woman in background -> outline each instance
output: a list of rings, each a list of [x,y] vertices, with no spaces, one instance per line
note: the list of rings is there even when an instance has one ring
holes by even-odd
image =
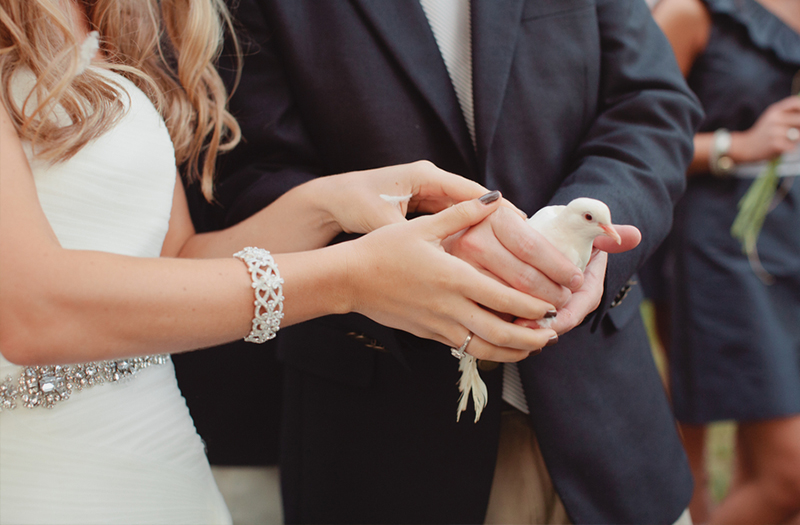
[[[185,166],[187,180],[199,179],[211,199],[216,152],[236,144],[239,128],[225,109],[226,93],[213,67],[226,14],[221,0],[0,0],[0,352],[0,523],[34,523],[226,523],[231,520],[212,478],[204,452],[177,386],[168,354],[210,346],[244,336],[259,342],[274,337],[278,327],[333,313],[358,312],[389,325],[457,347],[473,332],[468,351],[479,358],[513,362],[546,345],[556,334],[550,329],[531,330],[503,320],[489,310],[529,319],[541,319],[553,306],[498,283],[442,250],[439,240],[482,220],[500,206],[499,194],[424,162],[325,178],[297,187],[251,218],[227,230],[199,235],[194,233],[176,165]],[[553,264],[551,279],[569,282],[575,271],[569,264]],[[356,240],[322,248],[342,231],[368,234]],[[443,212],[405,222],[405,211]]]
[[[708,515],[707,486],[699,473],[691,509],[697,523],[800,523],[800,257],[800,187],[792,178],[800,172],[796,149],[800,136],[800,98],[792,96],[800,64],[800,4],[795,0],[659,0],[653,15],[671,42],[678,62],[707,115],[695,139],[695,155],[689,171],[687,191],[677,208],[671,248],[675,261],[671,321],[671,394],[696,474],[703,471],[704,424],[721,420],[738,421],[738,473],[730,492],[719,506]],[[758,259],[762,267],[752,264],[730,232],[740,199],[769,160],[786,153],[780,173],[786,176],[758,240]]]

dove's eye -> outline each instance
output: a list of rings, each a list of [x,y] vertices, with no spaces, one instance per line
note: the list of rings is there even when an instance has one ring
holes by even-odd
[[[584,217],[587,221],[591,221],[593,220],[593,216],[589,213],[585,213]]]

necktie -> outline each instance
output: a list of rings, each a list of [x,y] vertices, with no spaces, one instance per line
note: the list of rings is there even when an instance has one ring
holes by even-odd
[[[455,91],[474,146],[475,144],[474,104],[472,89],[472,61],[470,0],[419,0],[429,22]],[[502,399],[524,413],[529,413],[518,368],[515,363],[506,363],[504,369]]]
[[[471,24],[470,15],[470,0],[419,0],[422,6],[433,32],[455,91],[474,146],[475,142],[475,134],[472,83]]]

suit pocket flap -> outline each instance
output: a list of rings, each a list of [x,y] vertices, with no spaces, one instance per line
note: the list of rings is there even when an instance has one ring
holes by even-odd
[[[364,330],[366,324],[372,325],[378,329],[371,332],[383,332],[382,327],[364,318],[365,322],[356,321],[356,314],[340,316],[328,316],[283,329],[279,333],[278,350],[279,358],[287,365],[318,376],[335,381],[362,387],[368,386],[373,377],[375,362],[375,352],[384,350],[383,345],[374,335]]]

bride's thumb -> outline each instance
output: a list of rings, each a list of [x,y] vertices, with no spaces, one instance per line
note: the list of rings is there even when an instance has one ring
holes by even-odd
[[[477,199],[462,202],[452,206],[430,217],[431,221],[431,233],[442,239],[480,222],[497,209],[501,202],[501,195],[499,191],[492,191]]]

